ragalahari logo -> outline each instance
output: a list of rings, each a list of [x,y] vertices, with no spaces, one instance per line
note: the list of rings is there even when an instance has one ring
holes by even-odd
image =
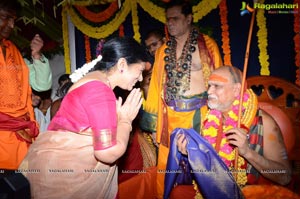
[[[254,9],[250,7],[247,3],[243,1],[242,4],[242,6],[240,10],[241,10],[240,15],[243,16],[246,14],[249,14],[254,11]]]

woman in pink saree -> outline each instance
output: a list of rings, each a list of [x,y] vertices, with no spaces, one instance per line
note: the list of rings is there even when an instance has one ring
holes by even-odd
[[[144,50],[133,38],[114,38],[104,44],[101,56],[77,70],[70,77],[74,83],[63,100],[60,108],[48,127],[48,131],[40,135],[30,148],[28,153],[19,168],[19,172],[23,173],[30,182],[32,198],[65,198],[103,198],[108,199],[117,197],[117,175],[116,160],[125,152],[130,132],[132,128],[131,123],[136,116],[142,103],[141,93],[139,89],[132,89],[137,81],[142,81],[142,73],[146,65],[147,57]],[[117,101],[113,91],[116,86],[131,91],[123,105],[120,97]]]

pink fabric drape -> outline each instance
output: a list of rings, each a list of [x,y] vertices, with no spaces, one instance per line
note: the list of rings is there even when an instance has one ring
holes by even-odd
[[[97,149],[101,150],[112,146],[116,144],[116,130],[117,124],[116,103],[116,99],[112,90],[103,83],[99,81],[91,81],[71,90],[64,98],[60,108],[48,127],[48,131],[40,135],[30,148],[27,155],[19,167],[20,171],[25,175],[30,182],[32,198],[54,198],[74,199],[79,198],[116,198],[118,186],[117,181],[117,170],[115,164],[108,165],[97,160],[94,155],[94,135],[100,132],[111,132],[110,134],[105,133],[104,139],[95,140],[99,141]]]
[[[108,86],[103,83],[99,81],[91,81],[69,92],[67,96],[65,96],[62,102],[61,106],[59,110],[54,117],[49,125],[48,130],[64,130],[79,133],[83,132],[90,128],[92,128],[93,136],[98,138],[102,131],[102,139],[97,139],[95,145],[97,150],[108,148],[116,144],[116,131],[117,125],[116,102],[116,98],[112,90]],[[109,140],[109,143],[106,142]]]

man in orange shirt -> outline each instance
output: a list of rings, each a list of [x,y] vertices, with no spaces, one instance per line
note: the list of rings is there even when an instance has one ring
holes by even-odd
[[[17,16],[17,12],[20,6],[17,0],[1,0],[0,5],[0,94],[0,169],[5,169],[12,170],[17,169],[20,163],[26,155],[27,150],[33,139],[37,136],[39,132],[35,122],[33,109],[32,105],[31,86],[37,91],[41,91],[50,89],[52,84],[52,77],[50,67],[47,59],[41,55],[40,51],[43,46],[43,40],[36,34],[30,44],[32,52],[31,53],[33,60],[31,64],[28,60],[27,65],[20,52],[17,48],[8,38],[14,27],[14,23]]]

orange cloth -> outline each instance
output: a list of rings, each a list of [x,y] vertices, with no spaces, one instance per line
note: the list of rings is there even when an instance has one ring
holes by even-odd
[[[144,173],[140,173],[129,179],[119,184],[118,189],[118,199],[132,199],[136,198],[137,199],[141,198],[146,199],[156,199],[156,185],[155,187],[156,179],[156,167],[150,167],[146,169]]]
[[[139,142],[138,141],[138,134],[141,132],[137,129],[134,133],[131,143],[128,144],[127,150],[123,156],[118,160],[118,183],[122,183],[122,182],[127,180],[138,174],[138,173],[132,171],[136,171],[144,169],[143,168],[143,158]]]
[[[34,121],[34,114],[32,106],[31,93],[31,89],[29,83],[29,70],[16,46],[11,42],[7,40],[3,40],[3,43],[6,48],[6,58],[4,58],[3,53],[0,47],[0,72],[1,76],[0,81],[0,112],[7,114],[14,117],[19,117],[28,113],[31,121]],[[5,169],[17,169],[19,165],[25,156],[27,152],[28,148],[28,144],[24,141],[19,140],[16,135],[14,131],[6,131],[0,130],[0,168]]]
[[[275,185],[248,185],[243,188],[242,191],[245,197],[245,199],[276,199],[276,198],[280,199],[284,198],[285,199],[300,199],[300,196],[288,189],[284,187]],[[194,190],[193,186],[189,185],[182,185],[175,187],[172,191],[170,197],[170,199],[183,199],[181,198],[190,199],[194,199],[196,194],[195,190]]]

